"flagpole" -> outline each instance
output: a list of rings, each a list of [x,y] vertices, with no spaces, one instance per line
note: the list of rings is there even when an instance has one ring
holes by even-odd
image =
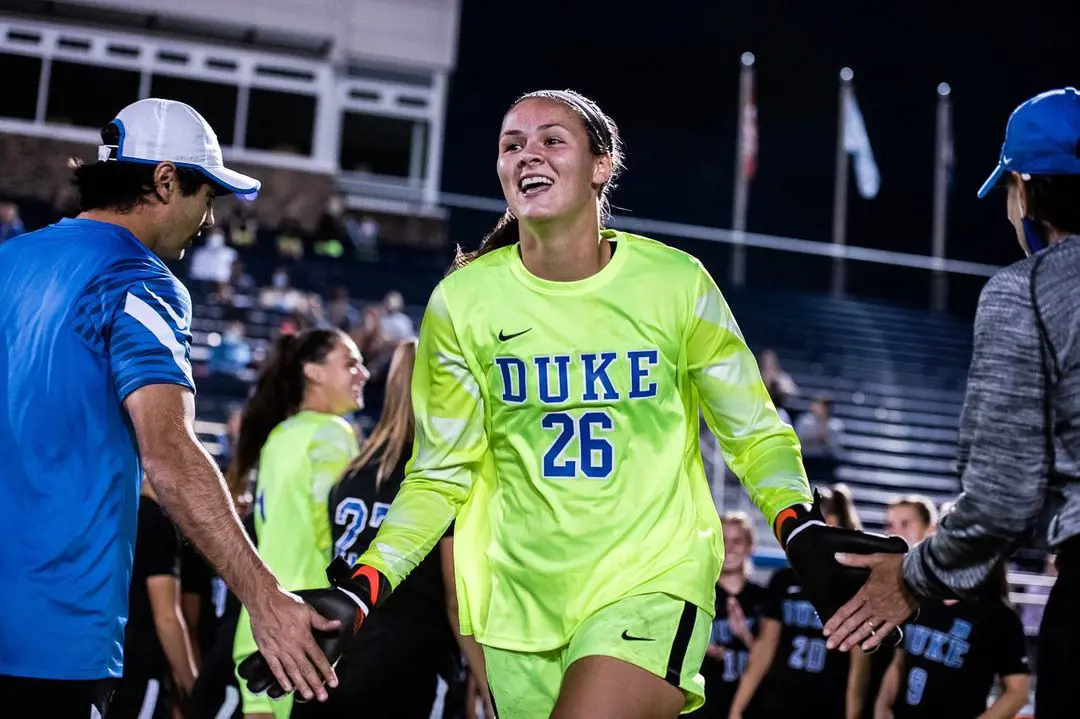
[[[847,111],[853,76],[853,71],[846,66],[840,73],[838,125],[835,165],[835,177],[832,239],[838,250],[846,245],[846,228],[849,167],[845,139]],[[838,297],[844,294],[846,282],[846,270],[842,253],[838,252],[833,261],[831,284],[832,294]]]
[[[938,85],[937,119],[936,127],[934,185],[932,231],[932,253],[934,258],[945,258],[948,183],[952,154],[950,87],[948,83],[943,82]],[[935,311],[943,311],[947,310],[948,278],[944,270],[939,268],[934,271],[932,306]]]
[[[732,223],[733,235],[732,255],[730,273],[731,282],[736,288],[745,285],[746,263],[746,248],[742,241],[746,226],[746,219],[748,202],[749,180],[746,170],[747,129],[744,114],[751,100],[753,84],[755,56],[750,52],[744,52],[741,57],[735,162],[735,174]]]

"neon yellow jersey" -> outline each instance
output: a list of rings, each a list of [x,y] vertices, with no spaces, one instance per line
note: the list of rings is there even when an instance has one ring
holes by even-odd
[[[761,380],[755,360],[717,286],[696,258],[647,238],[606,231],[617,251],[598,274],[576,282],[551,282],[534,277],[523,266],[517,245],[491,252],[445,278],[432,294],[422,325],[413,385],[416,438],[407,476],[371,548],[358,560],[380,569],[395,587],[433,546],[455,516],[455,559],[462,629],[485,645],[521,651],[546,651],[564,645],[580,622],[613,600],[662,591],[714,613],[714,587],[723,559],[722,534],[699,452],[699,408],[719,440],[728,463],[770,523],[785,506],[812,501],[795,433],[778,415]]]
[[[301,411],[274,427],[260,453],[254,509],[259,554],[274,573],[282,586],[289,591],[329,586],[324,572],[332,557],[332,545],[329,521],[328,497],[347,465],[358,452],[358,443],[354,431],[347,421],[339,416],[313,411]],[[251,633],[249,616],[245,607],[241,613],[234,645],[234,657],[238,663],[257,649]]]

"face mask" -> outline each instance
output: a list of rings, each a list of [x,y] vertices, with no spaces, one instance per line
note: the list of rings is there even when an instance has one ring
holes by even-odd
[[[273,286],[280,289],[286,287],[288,284],[288,277],[283,273],[276,273],[272,279]]]

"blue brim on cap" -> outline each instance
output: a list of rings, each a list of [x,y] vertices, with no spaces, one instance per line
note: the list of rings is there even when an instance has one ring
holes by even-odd
[[[1000,161],[991,174],[979,189],[977,195],[978,198],[983,198],[999,183],[1005,171],[1005,167]]]

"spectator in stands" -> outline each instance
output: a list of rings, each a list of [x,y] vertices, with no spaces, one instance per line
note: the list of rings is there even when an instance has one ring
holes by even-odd
[[[382,305],[383,311],[380,321],[382,331],[388,342],[393,343],[414,338],[416,334],[414,323],[410,317],[404,313],[404,300],[400,292],[391,291],[384,297]]]
[[[14,203],[8,202],[0,203],[0,244],[18,235],[22,234],[26,231],[23,223],[19,215],[18,207]]]
[[[358,222],[351,216],[348,221],[349,225],[349,236],[356,250],[357,258],[366,261],[374,261],[378,259],[378,242],[380,230],[380,224],[370,216],[364,215]]]
[[[327,313],[327,319],[332,326],[345,332],[350,333],[360,322],[360,313],[351,305],[349,290],[344,286],[339,286],[334,289]]]
[[[365,362],[371,374],[365,392],[365,413],[373,418],[379,417],[382,409],[387,371],[396,344],[387,337],[382,323],[383,313],[383,306],[371,304],[365,307],[361,313],[362,321],[360,327],[352,333],[365,358]]]
[[[252,352],[251,347],[245,337],[245,327],[243,322],[237,320],[229,323],[222,334],[219,344],[212,347],[208,366],[209,372],[239,376],[242,371],[247,369],[252,360]]]
[[[285,267],[279,266],[274,270],[271,280],[271,286],[262,290],[260,294],[260,303],[263,308],[286,312],[291,312],[297,309],[305,300],[304,294],[291,286],[290,275]]]
[[[305,234],[299,219],[287,209],[287,213],[279,225],[276,241],[279,256],[293,260],[302,260],[305,251],[304,242]]]
[[[908,495],[890,500],[886,512],[885,530],[887,534],[903,537],[910,547],[916,545],[935,529],[937,521],[937,511],[932,501],[927,497],[920,495]]]
[[[830,483],[835,480],[835,469],[842,457],[843,451],[842,441],[844,426],[841,420],[832,416],[832,403],[830,398],[824,395],[818,395],[811,403],[809,411],[800,416],[794,428],[802,446],[802,452],[808,476],[811,482]]]
[[[193,642],[180,609],[180,574],[181,542],[179,533],[157,502],[157,497],[148,481],[144,479],[138,511],[137,534],[129,595],[129,613],[125,633],[125,669],[122,679],[117,683],[107,715],[111,719],[168,719],[173,706],[182,708],[192,690],[197,672],[193,651]]]
[[[226,245],[225,232],[215,227],[206,235],[206,244],[195,249],[193,254],[190,275],[192,279],[210,282],[228,282],[232,274],[232,268],[237,256],[237,251],[233,248]]]
[[[339,246],[348,240],[349,232],[347,226],[348,215],[346,211],[346,199],[344,195],[339,193],[333,193],[327,200],[325,207],[321,215],[315,231],[315,237],[316,245],[328,245],[333,242]]]
[[[234,203],[234,211],[231,217],[225,223],[231,245],[235,247],[249,247],[256,244],[259,225],[255,210],[255,204],[251,202]]]
[[[246,272],[246,268],[244,264],[241,260],[237,259],[232,264],[228,281],[231,286],[238,291],[245,294],[249,294],[255,291],[257,286],[252,276]]]
[[[228,282],[221,282],[216,284],[214,289],[207,297],[209,303],[212,304],[227,307],[234,307],[236,303],[236,294],[234,286]]]
[[[763,381],[776,407],[786,409],[790,400],[798,395],[798,388],[791,375],[782,368],[777,353],[771,349],[765,349],[761,354],[759,361],[759,367]]]

